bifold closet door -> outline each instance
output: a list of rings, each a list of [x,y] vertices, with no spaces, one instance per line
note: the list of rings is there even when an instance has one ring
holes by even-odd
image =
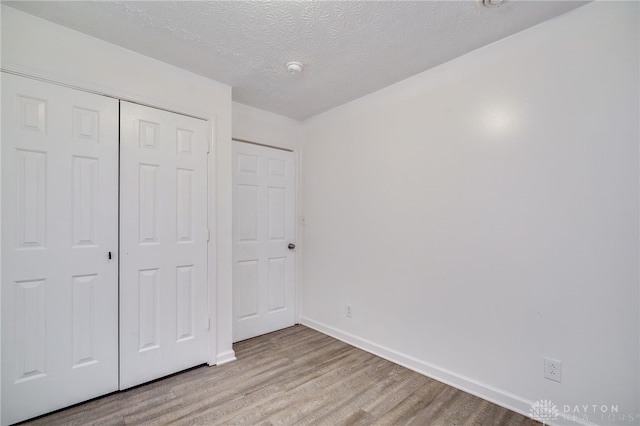
[[[2,399],[2,424],[10,424],[108,393],[118,389],[118,220],[118,100],[2,73]]]
[[[125,389],[206,362],[208,357],[207,250],[207,122],[198,119],[126,102],[121,102],[121,167],[120,188],[121,200],[120,223],[121,259],[120,270],[120,388]]]

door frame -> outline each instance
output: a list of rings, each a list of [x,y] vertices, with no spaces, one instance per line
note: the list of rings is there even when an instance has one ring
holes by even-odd
[[[199,110],[196,110],[170,102],[149,101],[149,97],[139,93],[124,92],[119,90],[109,89],[101,85],[92,84],[85,82],[79,84],[72,78],[51,75],[41,70],[28,69],[12,64],[3,63],[0,72],[28,78],[55,85],[138,104],[207,121],[208,130],[207,135],[208,139],[207,180],[208,212],[207,216],[210,238],[207,244],[207,280],[209,317],[212,325],[208,331],[209,335],[209,352],[207,361],[208,365],[219,365],[236,359],[233,351],[218,355],[218,334],[217,330],[218,318],[218,281],[217,230],[217,200],[218,168],[216,164],[220,157],[215,153],[218,146],[217,134],[218,130],[217,115]]]

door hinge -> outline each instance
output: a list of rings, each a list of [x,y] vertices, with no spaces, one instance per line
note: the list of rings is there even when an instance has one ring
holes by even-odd
[[[209,242],[210,240],[211,233],[209,228],[207,228],[206,231],[206,241]]]
[[[211,322],[211,320],[208,316],[207,318],[207,330],[210,330]]]
[[[209,138],[207,145],[207,153],[210,153],[211,151],[212,140],[210,139]]]

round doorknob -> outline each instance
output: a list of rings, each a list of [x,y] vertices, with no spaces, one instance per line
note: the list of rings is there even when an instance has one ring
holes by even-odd
[[[288,244],[288,249],[292,250],[295,249],[295,244],[291,243]]]

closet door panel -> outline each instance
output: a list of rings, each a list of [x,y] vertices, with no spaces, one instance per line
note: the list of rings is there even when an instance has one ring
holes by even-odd
[[[118,388],[118,276],[118,101],[109,98],[2,73],[2,424],[13,423],[114,391]]]
[[[206,362],[208,357],[207,260],[207,123],[202,120],[121,101],[121,253],[120,288],[121,390]]]

